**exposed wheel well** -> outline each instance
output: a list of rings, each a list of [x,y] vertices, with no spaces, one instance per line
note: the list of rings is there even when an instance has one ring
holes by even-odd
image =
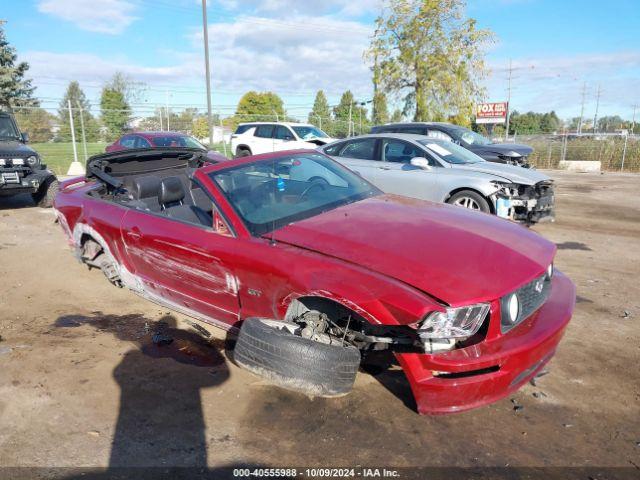
[[[238,145],[236,149],[236,154],[237,154],[242,151],[247,151],[251,153],[251,150],[249,146],[242,144],[243,145]]]
[[[327,314],[332,320],[336,321],[350,316],[354,320],[368,323],[362,316],[338,302],[325,297],[315,296],[303,296],[292,301],[287,310],[285,317],[285,321],[291,321],[306,312],[311,310],[315,310]]]
[[[483,197],[487,202],[489,206],[491,213],[495,215],[495,207],[493,203],[490,198],[489,198],[480,191],[476,189],[468,187],[462,187],[451,191],[445,198],[443,202],[448,202],[449,199],[456,194],[463,191],[470,191],[475,193]]]

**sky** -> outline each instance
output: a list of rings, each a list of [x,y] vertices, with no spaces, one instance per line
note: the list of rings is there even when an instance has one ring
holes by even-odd
[[[0,20],[4,20],[8,40],[17,48],[19,59],[31,63],[29,73],[45,108],[55,108],[70,80],[78,80],[94,106],[98,103],[101,86],[118,70],[144,85],[143,93],[133,106],[141,114],[158,106],[206,108],[201,0],[0,0]],[[479,27],[494,30],[497,40],[487,49],[487,61],[492,73],[486,80],[487,101],[506,101],[509,64],[513,65],[511,108],[521,111],[556,111],[563,119],[579,115],[585,82],[585,117],[594,116],[598,85],[601,89],[600,115],[615,114],[631,119],[633,105],[640,102],[640,0],[619,0],[609,3],[590,0],[468,0],[467,15],[476,19]],[[241,95],[248,90],[273,91],[280,94],[290,115],[305,118],[312,105],[316,90],[323,88],[333,106],[345,90],[351,89],[359,101],[371,99],[371,74],[363,56],[381,8],[381,0],[208,0],[208,22],[214,111],[231,115]]]

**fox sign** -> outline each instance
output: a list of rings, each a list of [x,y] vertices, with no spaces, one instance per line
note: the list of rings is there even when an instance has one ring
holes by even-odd
[[[506,121],[508,109],[508,102],[499,102],[495,103],[482,103],[477,106],[476,123],[487,123],[494,124],[505,123]]]

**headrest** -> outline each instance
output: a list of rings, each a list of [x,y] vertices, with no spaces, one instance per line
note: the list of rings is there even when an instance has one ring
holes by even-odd
[[[181,181],[178,177],[169,177],[162,180],[158,196],[158,200],[161,205],[183,201],[185,194],[183,185]]]
[[[153,197],[157,196],[160,187],[161,181],[159,177],[155,176],[146,176],[144,177],[139,177],[133,180],[132,190],[132,194],[135,199],[141,199]]]

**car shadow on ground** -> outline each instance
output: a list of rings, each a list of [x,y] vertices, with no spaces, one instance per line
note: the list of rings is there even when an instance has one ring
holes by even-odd
[[[380,351],[378,352],[372,352],[363,357],[360,370],[370,375],[404,404],[404,406],[417,414],[417,405],[408,381],[403,371],[393,353],[389,351]]]
[[[35,208],[36,205],[32,197],[29,193],[24,193],[19,195],[11,196],[0,196],[0,211],[5,210],[14,210],[26,208]]]
[[[156,321],[137,315],[106,315],[95,311],[91,316],[81,315],[67,315],[59,317],[55,323],[55,327],[67,329],[90,325],[100,332],[110,333],[120,340],[134,343],[136,347],[125,353],[112,374],[120,389],[120,406],[112,444],[108,471],[119,472],[126,478],[130,467],[159,468],[207,468],[207,447],[200,391],[204,388],[219,386],[229,378],[229,371],[223,353],[226,341],[206,338],[203,334],[178,328],[176,318],[169,314]],[[81,478],[87,478],[85,470]]]

